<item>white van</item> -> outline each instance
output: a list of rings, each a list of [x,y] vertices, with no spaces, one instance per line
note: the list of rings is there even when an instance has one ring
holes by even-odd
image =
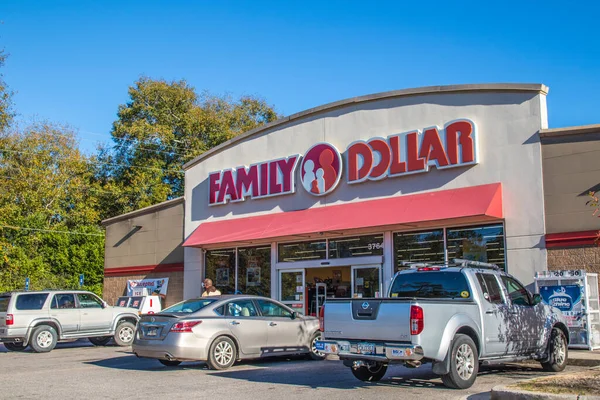
[[[162,308],[161,305],[161,300],[159,296],[151,295],[149,296],[127,296],[119,297],[115,305],[117,307],[128,307],[137,309],[139,315],[146,314],[152,314],[160,312]]]

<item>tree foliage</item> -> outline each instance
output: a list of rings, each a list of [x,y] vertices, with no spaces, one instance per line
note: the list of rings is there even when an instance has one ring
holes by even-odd
[[[199,94],[185,81],[169,81],[141,78],[129,90],[129,101],[118,108],[117,119],[113,124],[111,133],[114,143],[113,147],[101,149],[99,157],[103,164],[98,176],[109,193],[104,198],[104,217],[114,216],[183,195],[184,172],[181,167],[188,161],[208,150],[242,133],[274,120],[278,117],[274,109],[261,99],[249,96],[245,96],[235,100],[228,96],[217,96],[206,93]]]
[[[98,224],[100,214],[97,201],[98,185],[94,180],[92,161],[80,152],[74,133],[66,128],[49,124],[36,124],[21,130],[5,130],[0,136],[0,291],[22,289],[26,277],[30,278],[32,290],[51,287],[72,288],[77,286],[79,273],[85,273],[89,290],[101,291],[103,269],[104,235]]]
[[[0,131],[5,130],[10,124],[13,118],[14,114],[12,110],[12,99],[13,93],[8,87],[6,83],[3,78],[3,74],[0,73]],[[5,50],[0,50],[0,67],[4,66],[7,56],[4,51]]]

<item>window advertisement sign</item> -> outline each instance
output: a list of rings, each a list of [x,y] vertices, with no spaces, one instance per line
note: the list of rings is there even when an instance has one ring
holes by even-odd
[[[156,279],[129,280],[127,280],[127,296],[135,296],[137,292],[141,289],[147,289],[148,295],[167,295],[168,282],[169,278],[160,278]]]
[[[584,313],[582,301],[583,288],[578,285],[562,285],[558,286],[545,286],[540,288],[540,293],[545,303],[561,310],[564,316],[566,317],[569,328],[575,327],[580,328],[584,327]]]

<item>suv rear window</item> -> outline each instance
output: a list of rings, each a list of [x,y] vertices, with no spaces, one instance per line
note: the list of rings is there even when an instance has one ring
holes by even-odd
[[[41,310],[48,296],[48,293],[33,293],[31,294],[21,294],[17,296],[15,308],[18,310]]]
[[[394,280],[391,291],[391,297],[427,298],[438,299],[442,298],[447,299],[470,299],[472,295],[468,284],[464,275],[459,272],[437,271],[429,271],[425,272],[417,272],[398,275]]]
[[[8,305],[11,297],[9,296],[4,296],[0,297],[0,312],[6,312],[8,309]]]

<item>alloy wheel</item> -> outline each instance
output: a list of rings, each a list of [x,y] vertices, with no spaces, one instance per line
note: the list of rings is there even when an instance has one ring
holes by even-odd
[[[474,369],[475,359],[473,351],[471,347],[466,344],[462,344],[458,349],[456,356],[456,365],[457,371],[462,380],[466,380],[470,379],[473,374]]]
[[[51,332],[47,331],[43,331],[38,334],[38,335],[36,339],[37,344],[42,348],[46,348],[50,347],[53,342],[53,336]]]
[[[315,336],[312,341],[311,344],[311,350],[312,352],[320,357],[324,357],[325,355],[325,353],[321,351],[317,350],[316,346],[316,342],[321,339],[321,336]]]
[[[553,352],[555,363],[558,365],[562,365],[565,361],[566,355],[565,346],[565,342],[562,335],[557,335],[554,340],[554,345]]]
[[[129,327],[123,327],[119,332],[119,338],[124,342],[129,342],[133,340],[133,336],[134,334],[133,330]]]
[[[227,365],[232,361],[233,357],[233,348],[230,343],[224,341],[220,341],[216,346],[214,352],[215,359],[219,365],[223,366]]]

